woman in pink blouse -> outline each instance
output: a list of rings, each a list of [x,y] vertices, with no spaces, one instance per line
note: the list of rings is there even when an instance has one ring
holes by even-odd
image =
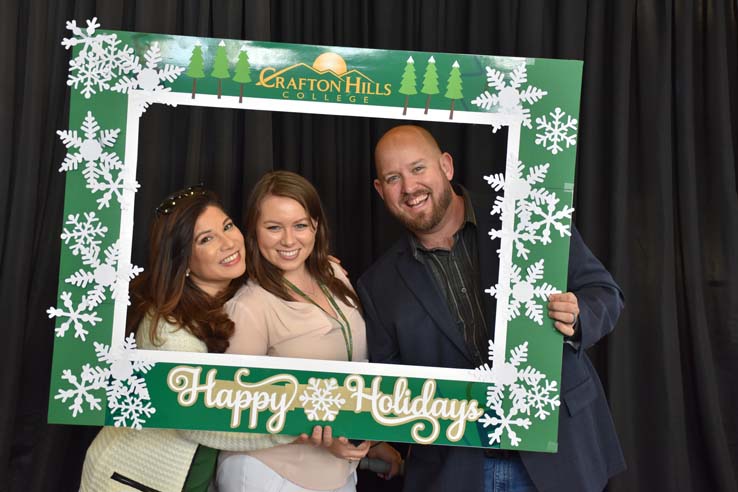
[[[249,199],[245,224],[248,281],[225,306],[236,327],[227,352],[233,353],[332,360],[367,361],[365,324],[360,311],[358,298],[341,268],[329,261],[329,237],[326,220],[317,191],[307,180],[291,172],[278,171],[265,174],[256,185]],[[220,491],[355,491],[355,471],[359,460],[368,453],[392,462],[394,474],[400,462],[399,454],[387,444],[373,446],[368,440],[355,447],[345,437],[332,438],[330,428],[321,429],[317,427],[312,438],[319,446],[294,443],[247,453],[221,453],[218,469],[218,486]]]

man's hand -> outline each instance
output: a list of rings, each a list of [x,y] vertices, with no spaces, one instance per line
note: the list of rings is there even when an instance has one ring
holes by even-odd
[[[564,335],[570,337],[575,334],[575,326],[578,320],[579,313],[579,309],[577,297],[570,291],[565,293],[553,294],[549,296],[548,311],[548,315],[554,322],[555,328]]]
[[[373,445],[370,449],[367,455],[369,458],[378,459],[390,464],[390,471],[386,474],[378,474],[379,477],[388,480],[397,475],[400,471],[403,460],[399,452],[392,446],[384,442]]]

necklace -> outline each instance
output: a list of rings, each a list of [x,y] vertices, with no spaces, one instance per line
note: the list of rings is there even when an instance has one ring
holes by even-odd
[[[312,298],[287,279],[283,277],[283,281],[291,290],[304,299],[316,306],[328,316],[338,322],[342,332],[346,348],[348,361],[352,361],[353,345],[352,335],[349,322],[329,290],[322,282],[318,282],[318,285],[338,316],[338,318],[333,316],[329,313]]]

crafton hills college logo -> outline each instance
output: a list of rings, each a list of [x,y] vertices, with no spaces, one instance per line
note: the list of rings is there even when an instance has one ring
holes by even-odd
[[[312,66],[305,63],[298,63],[282,69],[268,67],[261,70],[257,85],[270,89],[281,90],[281,98],[323,102],[343,102],[369,104],[369,96],[389,96],[392,92],[390,83],[381,84],[356,69],[348,70],[345,60],[340,55],[330,52],[319,55],[314,61]]]

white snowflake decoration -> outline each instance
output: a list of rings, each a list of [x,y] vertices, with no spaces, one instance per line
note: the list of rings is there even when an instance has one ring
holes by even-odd
[[[537,102],[548,92],[530,85],[524,88],[521,87],[527,82],[527,68],[525,63],[522,63],[509,74],[509,85],[505,80],[505,73],[487,66],[486,70],[488,87],[496,89],[496,93],[484,92],[472,100],[472,104],[489,111],[493,106],[497,107],[498,112],[522,118],[522,124],[528,128],[532,128],[529,107],[523,107],[523,103],[531,105]],[[502,126],[498,123],[493,123],[493,131],[496,132]]]
[[[94,193],[103,191],[103,195],[97,199],[98,205],[98,209],[102,208],[106,208],[110,206],[110,202],[113,197],[120,203],[121,209],[125,210],[132,206],[132,201],[131,197],[126,195],[127,191],[135,194],[140,187],[140,185],[127,169],[123,168],[116,174],[116,168],[104,165],[101,165],[88,175],[87,187]]]
[[[87,20],[87,28],[83,29],[77,26],[76,21],[72,20],[66,23],[66,28],[71,31],[74,37],[63,39],[62,44],[66,50],[78,45],[82,45],[76,56],[70,59],[67,84],[77,90],[81,85],[80,94],[89,99],[92,95],[111,88],[111,83],[115,78],[128,73],[133,69],[135,59],[132,48],[126,45],[121,46],[116,34],[95,34],[96,29],[100,27],[96,17],[91,20]]]
[[[90,287],[76,306],[69,291],[59,295],[64,308],[51,307],[46,310],[49,318],[67,319],[54,329],[57,337],[64,337],[70,327],[74,327],[74,337],[85,341],[91,327],[102,321],[95,310],[106,298],[106,291],[109,290],[113,298],[128,301],[128,282],[144,270],[127,262],[121,263],[118,241],[104,249],[105,261],[100,260],[100,245],[108,230],[100,221],[94,212],[85,212],[81,214],[69,214],[61,238],[75,256],[79,256],[86,267],[78,270],[67,277],[65,282],[83,289]]]
[[[142,268],[131,264],[127,262],[121,263],[119,243],[117,241],[104,250],[105,260],[100,261],[100,247],[90,247],[81,255],[83,263],[88,269],[82,268],[65,279],[65,282],[85,289],[89,283],[91,287],[84,296],[88,306],[95,307],[106,299],[106,289],[109,289],[114,299],[123,300],[130,304],[127,287],[129,282],[144,270]]]
[[[65,403],[72,398],[72,403],[68,408],[72,411],[72,415],[75,419],[77,414],[84,412],[83,403],[88,403],[90,410],[101,410],[101,398],[97,397],[91,392],[104,388],[106,383],[107,377],[105,370],[98,367],[93,367],[89,364],[85,364],[82,368],[79,379],[68,369],[63,370],[61,378],[74,386],[70,389],[60,389],[54,397],[54,399],[60,400]]]
[[[326,379],[310,378],[308,382],[308,386],[300,397],[307,418],[311,421],[333,421],[341,408],[345,403],[345,399],[340,394],[335,391],[339,388],[335,378]]]
[[[144,55],[145,66],[141,64],[140,59],[128,45],[122,45],[116,34],[96,34],[96,29],[101,27],[96,18],[87,21],[87,28],[83,29],[77,26],[75,21],[67,21],[67,29],[73,32],[74,37],[63,39],[62,44],[67,50],[80,44],[82,47],[71,60],[67,84],[75,88],[82,87],[80,92],[88,99],[98,92],[109,90],[124,93],[134,90],[143,91],[148,96],[138,102],[136,117],[140,117],[152,102],[151,97],[153,93],[171,90],[163,82],[172,82],[186,69],[169,64],[159,67],[162,60],[161,52],[158,43],[152,43]]]
[[[136,375],[137,372],[145,374],[153,367],[153,363],[133,359],[136,344],[134,335],[130,334],[123,342],[121,351],[114,351],[106,345],[99,343],[94,344],[96,353],[100,362],[107,363],[110,376],[106,389],[108,404],[116,427],[129,427],[140,429],[145,421],[143,417],[150,417],[156,410],[151,404],[148,389],[144,379]]]
[[[106,151],[115,145],[120,129],[102,130],[92,112],[88,111],[81,128],[85,138],[81,138],[76,130],[64,131],[56,131],[69,151],[59,171],[64,172],[76,170],[80,163],[84,162],[85,166],[82,172],[86,180],[86,187],[94,193],[102,192],[102,196],[97,199],[98,209],[109,207],[113,195],[125,210],[132,204],[126,196],[125,191],[136,192],[140,186],[137,182],[124,167],[123,163],[115,152]]]
[[[130,386],[121,385],[111,394],[111,387],[108,387],[108,400],[111,413],[120,412],[112,417],[116,427],[129,427],[135,429],[142,429],[143,425],[146,421],[146,418],[150,418],[156,411],[151,402],[144,399]],[[115,405],[111,405],[113,401]]]
[[[59,170],[61,172],[76,170],[79,164],[85,162],[86,169],[93,168],[101,162],[118,169],[123,165],[115,152],[105,152],[114,146],[121,129],[102,130],[92,114],[89,110],[82,125],[83,138],[79,136],[76,130],[65,131],[59,130],[57,133],[68,150],[67,154]]]
[[[525,279],[521,279],[521,268],[515,264],[510,267],[509,285],[505,286],[495,285],[484,291],[499,300],[508,298],[506,317],[508,322],[521,316],[520,308],[525,306],[525,316],[539,325],[543,325],[543,306],[551,294],[560,292],[555,287],[545,282],[537,286],[537,282],[544,277],[544,259],[540,260],[527,267],[527,275]]]
[[[505,197],[501,196],[496,197],[491,214],[495,215],[499,214],[503,216],[503,221],[507,218],[504,214],[505,211],[503,206],[504,198],[510,197],[517,206],[514,212],[519,212],[524,208],[523,202],[529,200],[539,204],[555,195],[544,188],[535,188],[534,185],[541,183],[545,180],[547,172],[550,166],[548,163],[535,166],[529,169],[527,176],[523,178],[523,172],[525,168],[522,162],[518,160],[512,167],[506,179],[502,173],[485,176],[484,178],[491,187],[496,191],[505,190]]]
[[[521,223],[530,234],[539,234],[539,238],[542,244],[551,244],[551,228],[559,232],[560,237],[571,236],[570,225],[570,220],[574,209],[565,204],[561,209],[556,209],[560,200],[553,194],[541,204],[530,201],[525,202],[525,206],[519,217]]]
[[[544,147],[555,155],[559,152],[563,150],[561,143],[565,144],[567,148],[576,145],[577,131],[577,119],[571,117],[557,107],[554,112],[549,113],[552,119],[548,121],[546,115],[536,118],[537,130],[543,130],[543,133],[537,133],[535,143]],[[561,121],[565,115],[567,118],[566,122]]]
[[[497,196],[491,214],[502,216],[502,228],[489,230],[489,235],[494,239],[512,237],[518,257],[527,259],[530,252],[528,245],[539,244],[550,244],[552,229],[558,231],[561,237],[570,235],[570,220],[574,209],[568,205],[558,208],[559,200],[555,193],[544,188],[535,188],[535,184],[544,182],[550,164],[535,165],[530,169],[527,176],[523,178],[523,164],[519,161],[513,167],[506,182],[501,173],[484,177],[495,191],[504,189],[506,198],[512,195],[513,210],[508,210],[504,208],[505,198]],[[515,214],[514,221],[511,213]]]
[[[90,248],[99,246],[102,239],[109,229],[100,222],[95,212],[83,212],[84,220],[80,221],[80,214],[70,214],[65,224],[72,227],[70,229],[64,228],[61,237],[65,245],[71,243],[70,249],[72,254],[76,256]]]
[[[506,430],[511,443],[511,445],[517,447],[522,440],[517,434],[513,428],[514,426],[521,427],[527,430],[531,427],[531,422],[529,418],[519,417],[515,418],[518,412],[514,406],[507,415],[501,407],[491,409],[495,412],[494,416],[487,413],[478,421],[486,428],[493,425],[494,430],[488,434],[489,444],[500,443],[503,434]]]
[[[534,419],[544,420],[560,405],[557,382],[548,380],[545,374],[530,366],[523,367],[523,363],[527,362],[528,341],[510,350],[510,360],[505,362],[503,353],[495,354],[494,343],[489,341],[489,360],[493,362],[493,370],[487,363],[477,369],[480,379],[492,382],[487,389],[487,397],[486,406],[492,413],[487,413],[479,420],[485,428],[492,426],[493,430],[488,433],[489,444],[501,443],[502,436],[506,434],[512,446],[517,447],[523,441],[517,434],[516,428],[529,429],[533,423],[530,418],[532,410]],[[505,403],[509,403],[509,411],[504,409]]]
[[[55,333],[57,337],[64,337],[71,325],[74,327],[74,337],[85,341],[89,331],[86,325],[93,326],[102,320],[86,298],[83,298],[77,306],[75,306],[70,293],[65,291],[60,296],[64,309],[53,307],[49,307],[46,312],[49,318],[68,318],[63,323],[55,328]]]
[[[146,63],[142,66],[138,57],[135,58],[131,72],[135,77],[122,76],[116,84],[112,86],[112,91],[127,93],[133,90],[144,91],[145,97],[138,100],[136,117],[140,117],[150,105],[156,93],[172,91],[170,87],[165,87],[162,83],[166,81],[171,83],[184,71],[184,67],[178,67],[170,64],[160,65],[163,61],[158,43],[154,42],[147,50],[144,56]]]
[[[103,364],[94,367],[89,364],[83,365],[79,379],[68,369],[63,370],[62,379],[74,386],[70,389],[59,389],[55,398],[65,402],[74,396],[71,407],[73,417],[84,412],[83,403],[87,402],[90,410],[101,410],[101,399],[95,395],[94,391],[104,389],[107,396],[107,403],[116,427],[128,427],[139,429],[156,411],[151,402],[145,379],[137,375],[137,373],[147,373],[155,363],[134,360],[133,357],[136,346],[135,338],[132,333],[123,342],[121,350],[114,350],[107,345],[95,341],[94,346],[98,361]]]

